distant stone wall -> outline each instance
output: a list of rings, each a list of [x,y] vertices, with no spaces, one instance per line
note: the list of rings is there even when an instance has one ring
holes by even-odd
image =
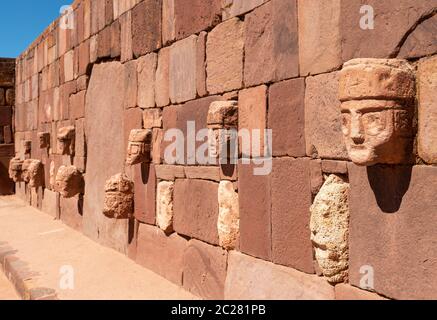
[[[10,59],[0,58],[0,195],[6,195],[13,194],[15,187],[13,181],[9,178],[8,169],[10,159],[14,156],[14,145],[13,143],[14,139],[13,112],[15,96],[15,59]]]
[[[15,173],[26,176],[16,183],[17,194],[31,204],[104,245],[113,248],[203,298],[378,299],[437,298],[437,214],[437,85],[436,0],[369,0],[364,8],[361,0],[136,0],[75,0],[70,18],[55,21],[16,61],[16,156],[40,161],[44,178],[38,183],[39,162],[16,162]],[[185,156],[186,150],[198,150],[207,143],[212,157],[232,144],[233,136],[219,137],[223,129],[271,130],[271,136],[251,137],[273,155],[271,171],[266,160],[241,140],[237,164],[205,164],[200,157]],[[184,156],[172,160],[166,152],[172,148],[171,128],[182,132]],[[209,128],[209,135],[197,138],[188,129],[194,122],[196,129]],[[384,58],[389,60],[357,60],[353,58]],[[267,172],[255,174],[263,165]]]

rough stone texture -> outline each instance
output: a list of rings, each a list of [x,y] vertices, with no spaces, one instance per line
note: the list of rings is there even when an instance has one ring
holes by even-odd
[[[271,179],[271,201],[272,205],[271,209],[272,255],[272,261],[275,263],[288,266],[307,273],[314,273],[312,245],[310,239],[310,230],[309,226],[310,218],[311,195],[309,159],[303,159],[282,158],[273,160],[273,169]]]
[[[83,176],[81,172],[77,168],[73,166],[61,166],[58,170],[56,176],[55,187],[56,191],[60,193],[64,198],[71,198],[78,194],[83,193],[84,187],[83,182],[84,184]]]
[[[206,52],[207,62],[207,91],[211,94],[220,93],[241,88],[243,83],[243,63],[244,41],[244,23],[237,18],[233,18],[215,27],[208,35]]]
[[[299,71],[298,29],[297,20],[297,7],[296,0],[273,0],[252,11],[246,16],[245,51],[244,81],[247,86],[250,86],[273,81],[277,81],[297,76]]]
[[[218,190],[218,196],[219,212],[217,225],[219,240],[219,245],[228,250],[235,249],[236,246],[239,239],[239,210],[238,193],[234,189],[233,183],[229,181],[221,181]]]
[[[209,0],[211,1],[197,0],[183,1],[174,0],[174,24],[176,39],[181,39],[209,28],[220,22],[221,18],[220,14],[221,8],[221,0]]]
[[[170,47],[169,68],[170,84],[169,93],[172,103],[179,103],[196,98],[196,48],[197,36],[193,35],[183,40],[177,42]]]
[[[338,300],[388,300],[374,293],[354,287],[350,285],[346,284],[339,284],[335,286],[335,299]]]
[[[138,95],[138,72],[137,68],[139,68],[137,64],[140,60],[133,60],[135,61],[130,61],[124,64],[124,70],[123,74],[124,80],[124,106],[126,109],[131,108],[135,108],[137,105],[139,93]]]
[[[238,16],[248,12],[268,1],[269,0],[223,0],[222,3],[222,16],[223,20],[226,20],[236,16]]]
[[[143,111],[143,127],[147,129],[158,128],[162,127],[162,114],[161,109],[148,109]]]
[[[166,233],[171,233],[173,230],[173,216],[174,218],[173,201],[174,189],[175,183],[168,181],[160,181],[157,186],[157,196],[156,201],[157,207],[156,222],[158,227]]]
[[[142,223],[155,224],[156,208],[155,204],[156,198],[156,179],[155,166],[152,164],[149,165],[145,164],[134,167],[134,171],[133,176],[135,191],[134,199],[135,205],[135,210],[134,214],[136,219]]]
[[[269,92],[268,128],[272,130],[273,152],[273,156],[289,156],[300,157],[305,156],[306,152],[305,145],[305,107],[304,103],[305,93],[305,83],[304,78],[280,82],[275,84],[270,87]]]
[[[435,13],[433,16],[425,20],[418,25],[408,36],[404,43],[403,43],[398,55],[398,57],[403,58],[415,58],[433,54],[437,52],[437,43],[435,40],[435,35],[437,31],[437,16]]]
[[[218,184],[209,181],[185,179],[178,179],[175,184],[174,191],[174,215],[173,228],[177,233],[201,240],[213,244],[218,244],[218,233],[217,229],[218,209],[218,203],[217,199],[218,189]]]
[[[106,217],[114,219],[128,219],[133,215],[134,211],[134,183],[124,174],[117,174],[106,181],[105,188],[105,197],[104,202],[103,213]]]
[[[225,299],[230,300],[265,300],[269,299],[276,300],[329,300],[334,299],[334,289],[325,280],[314,275],[308,275],[290,268],[283,267],[233,251],[229,253],[228,266],[228,273],[225,286]]]
[[[372,0],[366,1],[366,5],[373,7],[374,15],[374,29],[362,29],[360,26],[360,20],[366,14],[360,13],[360,9],[364,4],[362,0],[341,1],[341,17],[342,55],[343,61],[347,61],[352,58],[365,57],[386,58],[394,56],[399,50],[399,46],[404,41],[403,39],[421,19],[431,12],[436,6],[436,1],[420,0],[412,2],[409,0],[390,0],[384,1]]]
[[[374,290],[384,296],[396,299],[437,299],[437,270],[434,266],[437,262],[437,248],[435,244],[435,227],[437,220],[435,213],[436,198],[433,186],[437,185],[437,168],[422,166],[400,166],[393,167],[387,166],[360,167],[351,164],[348,169],[351,188],[349,204],[351,213],[350,222],[350,239],[349,250],[350,262],[349,273],[350,283],[355,286],[372,284],[365,281],[371,274],[367,271],[361,274],[359,269],[365,266],[373,267],[374,285]]]
[[[132,48],[134,56],[138,57],[161,47],[161,33],[162,25],[161,16],[162,0],[145,0],[133,8],[132,13]]]
[[[303,76],[311,74],[316,74],[334,70],[342,64],[341,56],[340,27],[340,0],[328,1],[312,1],[298,0],[299,16],[298,22],[299,24],[299,55],[300,75]]]
[[[420,62],[418,69],[418,95],[419,99],[418,112],[419,123],[418,128],[418,135],[417,139],[419,156],[428,163],[437,163],[437,126],[436,122],[437,118],[437,99],[436,95],[437,87],[437,56]]]
[[[244,253],[267,260],[271,260],[271,197],[270,176],[254,176],[254,164],[243,164],[239,163],[238,167],[239,181],[238,179],[239,201],[240,223],[240,250]]]
[[[83,220],[83,230],[85,234],[103,244],[114,248],[122,252],[127,252],[128,236],[128,221],[109,219],[102,214],[104,201],[104,188],[106,180],[113,175],[123,171],[125,159],[125,144],[124,135],[120,134],[120,130],[123,130],[123,117],[113,117],[113,114],[123,114],[124,86],[124,81],[119,75],[123,73],[123,66],[117,62],[94,65],[87,92],[86,103],[86,131],[88,151],[87,172],[85,179],[84,211]],[[108,106],[112,107],[112,113],[107,112]],[[112,143],[107,143],[110,136]],[[112,79],[108,83],[107,79]]]
[[[121,16],[120,19],[121,35],[120,33],[121,45],[121,62],[125,62],[130,60],[133,58],[132,43],[132,13],[131,11],[127,11],[127,13]]]
[[[317,155],[322,158],[335,159],[348,159],[348,157],[341,129],[341,120],[340,103],[337,97],[339,76],[337,71],[333,73],[320,75],[306,78],[305,111],[305,129],[306,151],[308,156],[313,156]]]
[[[326,180],[316,197],[310,209],[311,213],[310,227],[311,231],[311,237],[315,250],[315,256],[319,266],[323,274],[330,283],[345,282],[348,278],[348,268],[349,248],[348,244],[349,228],[349,206],[348,202],[349,184],[336,175],[332,174]]]
[[[325,173],[345,174],[349,173],[348,172],[347,165],[348,162],[344,161],[324,160],[323,159],[321,163],[322,171]]]
[[[157,273],[176,284],[182,286],[183,276],[183,263],[184,253],[188,243],[188,241],[175,233],[169,236],[165,235],[163,231],[156,227],[143,224],[140,223],[138,233],[136,262],[141,265]]]
[[[183,287],[194,294],[205,299],[210,299],[219,300],[224,298],[224,291],[226,275],[227,261],[227,252],[221,248],[212,246],[200,241],[194,240],[190,240],[184,254],[183,265],[184,263],[184,276]]]
[[[157,68],[156,72],[155,83],[155,95],[156,105],[159,107],[167,106],[170,102],[169,89],[169,75],[170,53],[170,48],[167,47],[160,50],[158,56]]]
[[[155,74],[157,66],[157,54],[152,53],[138,59],[137,65],[138,79],[138,96],[137,103],[140,108],[153,108],[155,105]]]
[[[246,130],[250,130],[251,136],[251,144],[250,149],[244,145],[242,140],[240,137],[240,150],[244,158],[245,157],[258,157],[264,155],[265,135],[265,130],[267,126],[267,86],[264,85],[253,88],[245,89],[239,92],[238,103],[239,114],[238,115],[238,126],[239,130],[245,129]],[[256,129],[260,131],[258,136],[254,135],[252,130],[256,130]],[[254,149],[253,147],[254,142],[256,147]],[[259,137],[259,140],[255,139]]]
[[[238,101],[216,101],[211,103],[208,112],[207,123],[209,128],[238,128]]]

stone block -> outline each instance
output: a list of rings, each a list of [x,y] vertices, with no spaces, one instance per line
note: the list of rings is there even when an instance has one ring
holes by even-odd
[[[162,0],[145,0],[132,9],[132,48],[134,56],[138,57],[153,51],[161,47],[161,35],[162,23],[161,18]]]
[[[197,92],[200,97],[206,96],[208,92],[206,88],[206,48],[207,32],[201,32],[198,37],[197,41],[196,64],[196,76]]]
[[[160,50],[158,56],[158,60],[155,79],[155,95],[156,105],[159,107],[167,106],[170,102],[169,89],[170,78],[169,77],[170,52],[170,50],[168,47]]]
[[[185,178],[185,173],[184,168],[183,166],[167,165],[157,165],[156,168],[156,175],[158,179],[165,180],[173,181],[177,178],[181,178],[181,179]]]
[[[134,214],[136,219],[142,223],[155,224],[156,208],[155,209],[156,189],[156,178],[155,167],[153,164],[149,165],[144,164],[133,167],[133,177],[135,189],[135,198],[134,196],[135,207]]]
[[[134,108],[137,106],[138,84],[138,75],[137,71],[138,65],[137,67],[138,60],[133,60],[135,61],[130,61],[124,64],[124,89],[122,93],[124,96],[124,109]]]
[[[121,27],[120,22],[121,21],[117,20],[112,23],[110,27],[111,29],[111,58],[113,58],[120,57],[121,53]]]
[[[185,175],[187,179],[196,179],[209,180],[217,182],[220,182],[220,174],[219,167],[194,166],[188,166],[186,167],[185,168]]]
[[[183,286],[185,289],[198,296],[205,299],[209,299],[220,300],[224,298],[224,290],[226,277],[227,261],[227,252],[219,247],[212,246],[200,241],[194,240],[190,240],[184,254],[183,265],[184,263]]]
[[[66,52],[64,56],[63,55],[64,67],[64,77],[65,83],[74,79],[74,52],[75,51],[71,50],[67,52]]]
[[[127,13],[121,16],[119,20],[120,20],[121,32],[120,36],[121,42],[121,62],[125,62],[130,60],[133,59],[132,38],[132,13],[131,11],[127,11]]]
[[[177,285],[182,286],[184,263],[183,264],[184,253],[188,243],[188,241],[175,233],[167,237],[163,231],[156,227],[140,223],[138,233],[136,262],[141,265],[159,274]]]
[[[159,128],[162,127],[162,113],[161,109],[157,109],[153,108],[154,109],[147,109],[143,111],[143,127],[147,129],[155,128]]]
[[[348,168],[351,188],[349,203],[350,208],[349,259],[349,274],[350,284],[359,287],[370,287],[376,292],[390,298],[397,299],[435,299],[437,295],[437,280],[435,264],[437,263],[437,248],[435,244],[435,227],[437,220],[435,213],[436,198],[433,186],[437,185],[437,168],[428,166],[388,166],[378,165],[366,168],[350,164]]]
[[[358,288],[344,283],[335,286],[335,299],[338,300],[388,300],[374,293],[364,290]]]
[[[218,245],[217,221],[218,217],[218,203],[217,199],[218,189],[218,183],[207,181],[192,179],[178,179],[175,184],[174,195],[174,220],[173,225],[174,229],[177,233],[201,240],[213,244]]]
[[[100,58],[106,58],[111,56],[111,30],[110,26],[108,26],[101,30],[98,34],[98,42],[97,57]]]
[[[163,45],[165,45],[174,40],[175,40],[176,33],[175,18],[175,0],[162,0],[162,37]]]
[[[233,182],[228,181],[221,181],[219,185],[218,193],[219,213],[217,225],[219,238],[219,245],[227,250],[235,249],[238,245],[239,237],[239,222],[240,218],[239,213],[239,207],[238,194],[235,190]]]
[[[241,88],[243,84],[243,66],[244,44],[244,23],[236,17],[220,24],[211,31],[208,35],[206,51],[207,67],[207,91],[211,94],[226,92]]]
[[[169,68],[169,72],[170,82],[169,93],[172,103],[179,103],[190,100],[195,99],[197,94],[196,85],[196,57],[197,49],[196,51],[197,36],[193,35],[188,38],[179,41],[175,43],[170,47]]]
[[[229,253],[228,266],[228,273],[225,286],[225,299],[230,300],[330,300],[334,299],[334,288],[323,279],[314,275],[310,275],[297,271],[293,269],[280,266],[233,251]]]
[[[222,1],[222,16],[223,20],[226,20],[236,16],[239,16],[248,12],[268,1],[269,0],[226,0]]]
[[[157,65],[157,53],[150,53],[138,59],[137,65],[138,83],[138,106],[141,108],[153,108],[155,105],[155,76]]]
[[[322,160],[321,162],[321,166],[323,173],[345,174],[345,176],[348,172],[347,166],[348,162],[344,161],[326,160]]]
[[[272,253],[271,250],[272,246],[271,237],[271,179],[270,175],[254,175],[254,164],[245,164],[239,163],[238,167],[239,181],[238,179],[239,200],[240,222],[240,248],[241,252],[270,261]]]
[[[41,211],[48,214],[55,219],[60,217],[60,200],[59,193],[50,190],[46,188],[44,190],[42,202],[42,206]]]
[[[402,58],[416,58],[434,54],[437,53],[437,43],[435,40],[435,35],[437,31],[437,15],[435,14],[430,17],[422,21],[408,36],[402,46],[397,57]]]
[[[83,118],[85,114],[85,99],[86,91],[84,90],[70,96],[69,101],[69,114],[72,119],[76,119]]]
[[[309,228],[310,216],[310,208],[312,199],[311,194],[309,159],[303,159],[282,158],[273,160],[273,168],[271,180],[271,210],[272,214],[271,218],[272,246],[272,262],[287,266],[308,273],[314,273],[312,245],[310,238],[311,233]]]
[[[79,45],[78,54],[78,76],[80,76],[86,74],[90,58],[90,41],[88,40]]]
[[[338,72],[336,72],[306,78],[305,109],[305,131],[306,151],[308,156],[332,159],[348,159],[348,157],[341,127],[341,121],[340,102],[337,94],[339,77]]]
[[[340,10],[341,0],[327,1],[312,1],[298,0],[299,15],[298,19],[299,29],[299,55],[300,75],[303,76],[331,71],[336,69],[342,65],[341,55],[340,18]]]
[[[74,197],[69,199],[61,197],[60,200],[60,220],[67,225],[72,228],[78,231],[82,231],[82,226],[83,204],[83,198],[79,196]]]
[[[156,201],[156,205],[157,207],[156,212],[156,223],[159,228],[168,234],[173,232],[174,208],[174,191],[175,183],[170,181],[162,181],[157,184]]]
[[[273,84],[269,90],[269,101],[268,124],[268,128],[272,130],[273,152],[273,156],[287,156],[300,157],[305,156],[306,152],[305,141],[305,106],[304,102],[305,96],[305,80],[300,78],[281,82]]]
[[[245,21],[246,26],[245,37],[245,52],[244,81],[246,86],[250,86],[273,81],[277,81],[297,76],[299,72],[298,26],[297,25],[297,5],[295,0],[273,0],[263,5],[247,15]]]

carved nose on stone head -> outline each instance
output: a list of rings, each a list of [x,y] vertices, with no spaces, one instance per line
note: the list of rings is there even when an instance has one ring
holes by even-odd
[[[350,137],[355,144],[359,145],[364,143],[365,139],[364,134],[364,130],[359,116],[356,116],[352,118],[351,128]]]

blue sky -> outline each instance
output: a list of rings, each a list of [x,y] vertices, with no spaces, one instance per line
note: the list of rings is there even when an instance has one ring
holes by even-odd
[[[61,7],[72,3],[72,0],[21,0],[17,1],[11,0],[0,0],[0,57],[15,57],[25,50],[48,25],[59,16],[59,12]]]

